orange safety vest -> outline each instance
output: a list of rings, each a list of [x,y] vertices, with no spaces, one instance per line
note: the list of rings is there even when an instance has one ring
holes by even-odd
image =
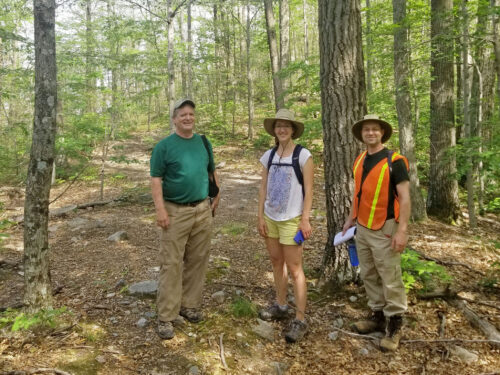
[[[389,202],[390,178],[387,157],[384,158],[371,169],[366,176],[364,181],[362,181],[363,169],[363,165],[367,152],[366,150],[356,158],[353,168],[355,184],[353,219],[357,219],[358,223],[367,228],[373,230],[379,230],[385,223],[387,216],[387,211]],[[394,192],[394,215],[397,222],[399,218],[399,203],[396,190]],[[392,156],[392,162],[403,158],[408,170],[408,162],[406,158],[398,153],[394,152]]]

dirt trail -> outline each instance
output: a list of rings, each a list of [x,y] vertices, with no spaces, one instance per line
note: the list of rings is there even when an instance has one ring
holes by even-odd
[[[317,285],[317,272],[321,262],[326,235],[323,183],[320,168],[315,183],[313,222],[314,236],[305,246],[305,266],[310,298],[307,312],[311,330],[304,342],[293,345],[286,344],[281,333],[285,323],[273,323],[274,341],[268,341],[252,333],[255,318],[235,317],[234,302],[242,297],[261,307],[273,299],[272,274],[264,245],[256,230],[257,199],[260,167],[257,161],[262,152],[233,145],[216,147],[216,160],[227,163],[219,172],[222,184],[222,199],[214,223],[214,238],[204,298],[205,321],[197,325],[187,323],[178,329],[176,337],[169,341],[160,341],[154,331],[154,298],[138,299],[127,294],[126,286],[139,281],[155,279],[158,271],[157,256],[158,236],[153,205],[149,196],[148,170],[149,145],[134,138],[126,142],[126,157],[136,159],[139,163],[109,163],[106,198],[124,197],[123,201],[86,210],[80,210],[50,221],[51,269],[53,283],[59,292],[54,296],[56,307],[67,306],[72,313],[69,318],[75,325],[64,330],[27,334],[0,331],[0,370],[24,370],[43,367],[58,368],[74,374],[285,374],[451,374],[479,374],[500,371],[499,351],[486,344],[469,344],[464,347],[479,357],[468,365],[449,353],[451,348],[442,344],[410,343],[402,345],[398,353],[384,354],[368,341],[355,339],[342,334],[335,340],[329,338],[334,322],[348,330],[350,321],[365,315],[366,298],[362,287],[350,285],[343,290],[320,291]],[[493,241],[498,241],[498,220],[485,224],[475,233],[431,221],[411,227],[411,245],[437,258],[466,262],[479,272],[488,273],[490,261],[500,260]],[[483,338],[456,309],[441,300],[422,301],[411,296],[404,338],[432,340],[439,337],[439,311],[447,315],[446,337],[470,339]],[[22,274],[22,227],[13,227],[0,252],[0,306],[13,306],[21,301],[23,281]],[[482,275],[458,266],[448,269],[457,284],[475,298],[499,304],[498,289],[485,289],[478,286]],[[76,183],[57,203],[58,207],[98,200],[98,181]],[[499,327],[499,311],[488,306],[472,305],[477,312]],[[108,236],[120,230],[127,231],[128,240],[116,243],[107,241]],[[225,302],[216,302],[211,295],[224,290]],[[220,344],[221,334],[228,370],[222,365]],[[57,196],[64,186],[53,188],[52,196]],[[136,324],[142,318],[147,320],[144,328]]]

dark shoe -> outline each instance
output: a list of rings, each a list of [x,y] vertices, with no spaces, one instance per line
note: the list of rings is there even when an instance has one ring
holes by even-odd
[[[373,311],[371,315],[368,319],[355,322],[352,326],[358,333],[365,334],[377,331],[384,332],[385,330],[385,319],[383,311]]]
[[[166,322],[162,321],[158,321],[157,328],[157,333],[158,335],[161,339],[166,340],[172,339],[175,335],[174,328],[172,322],[168,321]]]
[[[194,308],[187,308],[181,307],[179,314],[190,322],[193,323],[197,323],[203,320],[203,314],[198,309]]]
[[[263,320],[268,321],[275,320],[279,320],[287,318],[288,314],[288,305],[285,309],[279,308],[281,307],[277,304],[279,303],[275,303],[265,309],[264,309],[259,312],[259,317]]]
[[[401,335],[401,330],[403,323],[403,319],[401,315],[396,315],[389,318],[389,320],[386,331],[386,336],[382,338],[380,344],[381,350],[385,352],[390,351],[394,351],[398,348]]]
[[[303,338],[305,334],[306,334],[308,330],[308,326],[306,322],[295,319],[290,323],[290,324],[285,334],[285,338],[287,342],[292,343],[296,342]]]

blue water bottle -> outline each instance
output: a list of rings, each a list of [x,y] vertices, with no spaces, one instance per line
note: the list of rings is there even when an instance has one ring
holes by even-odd
[[[350,262],[353,267],[355,267],[359,265],[359,262],[356,249],[355,241],[351,239],[351,240],[348,241],[348,251]]]

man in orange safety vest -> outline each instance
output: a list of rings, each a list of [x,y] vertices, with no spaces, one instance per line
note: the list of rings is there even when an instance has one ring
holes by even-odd
[[[408,170],[408,162],[405,157],[384,147],[384,143],[392,136],[392,126],[375,115],[367,115],[353,125],[352,130],[355,137],[366,145],[366,150],[356,158],[353,168],[355,186],[351,210],[343,228],[344,232],[356,224],[356,244],[360,267],[360,274],[364,284],[371,313],[368,319],[355,322],[352,326],[360,333],[369,333],[375,331],[385,331],[385,337],[380,341],[382,351],[392,351],[398,349],[403,321],[403,315],[407,308],[406,294],[401,272],[400,257],[408,241],[407,229],[411,209]]]

